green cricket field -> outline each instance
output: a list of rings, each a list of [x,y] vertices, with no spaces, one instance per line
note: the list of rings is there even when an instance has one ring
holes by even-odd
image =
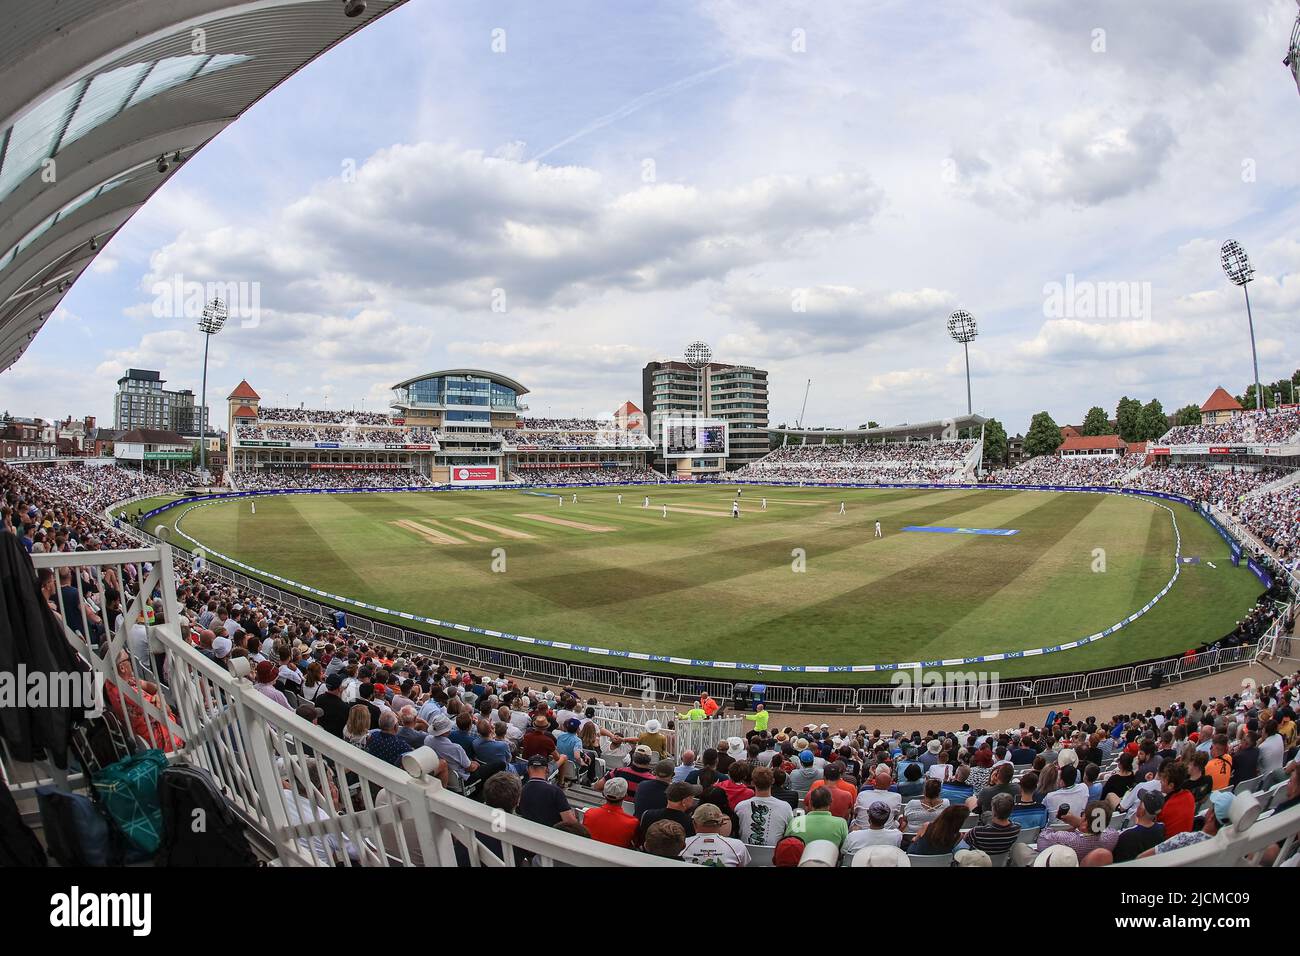
[[[1161,591],[1175,571],[1175,520],[1187,562],[1169,594],[1133,624],[1083,648],[997,663],[1003,677],[1103,668],[1185,650],[1228,633],[1263,589],[1246,569],[1232,567],[1224,541],[1190,508],[1125,495],[1031,491],[850,489],[744,486],[738,519],[730,515],[737,485],[581,487],[563,493],[551,489],[283,495],[226,501],[176,508],[159,517],[202,545],[211,561],[227,557],[337,595],[421,616],[555,641],[711,661],[806,665],[886,664],[967,657],[1058,645],[1094,634],[1130,616]],[[473,641],[595,664],[637,666],[635,662],[546,649],[475,635]],[[880,674],[827,674],[817,681],[887,682]],[[391,617],[404,626],[467,640],[467,635]],[[703,674],[701,670],[655,664],[666,672]],[[953,529],[942,533],[904,530],[909,527]],[[1015,531],[1011,534],[974,534],[971,529]],[[178,536],[172,540],[189,551],[195,544]],[[710,671],[722,680],[739,672]]]

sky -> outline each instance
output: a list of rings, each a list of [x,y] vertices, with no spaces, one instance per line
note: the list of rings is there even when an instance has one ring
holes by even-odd
[[[128,366],[161,369],[170,387],[199,389],[203,341],[191,321],[157,305],[176,281],[235,283],[243,310],[211,344],[208,400],[222,421],[224,396],[245,377],[268,403],[386,410],[393,383],[445,367],[497,370],[527,385],[532,414],[601,416],[640,394],[640,368],[704,339],[717,359],[769,369],[772,423],[795,422],[811,378],[804,424],[834,426],[933,420],[965,412],[963,351],[946,333],[949,312],[967,309],[980,326],[969,352],[975,410],[1022,432],[1039,409],[1076,424],[1094,403],[1112,410],[1121,396],[1161,399],[1167,411],[1205,398],[1220,383],[1238,394],[1252,377],[1244,298],[1219,268],[1220,243],[1237,238],[1258,270],[1250,290],[1262,378],[1269,382],[1300,368],[1300,97],[1282,64],[1296,0],[1227,5],[1219,0],[994,0],[974,5],[891,0],[835,4],[730,0],[653,4],[411,0],[286,81],[183,166],[102,251],[19,362],[0,376],[0,405],[16,415],[111,417],[115,381]]]

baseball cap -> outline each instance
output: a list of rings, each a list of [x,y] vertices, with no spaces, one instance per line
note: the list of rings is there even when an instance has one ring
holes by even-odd
[[[605,798],[612,801],[622,801],[626,796],[628,792],[628,784],[626,780],[620,777],[616,777],[606,781],[603,787],[602,792]],[[536,757],[529,760],[530,767],[533,761]],[[546,764],[545,758],[542,758],[542,765]]]
[[[954,856],[954,861],[958,867],[992,867],[991,857],[985,851],[977,849],[965,849],[957,852]]]
[[[278,673],[278,667],[273,663],[269,661],[262,661],[258,663],[255,671],[256,683],[270,683],[274,681]]]
[[[1210,803],[1219,822],[1224,824],[1231,823],[1230,813],[1234,798],[1233,790],[1227,789],[1212,792],[1210,799]]]
[[[538,754],[529,758],[526,765],[531,768],[536,767],[549,767],[549,759],[544,755]]]
[[[325,681],[326,688],[330,690],[337,690],[343,682],[344,678],[341,672],[335,672],[327,677]]]
[[[692,815],[693,823],[697,826],[717,826],[722,824],[727,818],[720,808],[711,803],[701,803],[694,811]]]
[[[773,865],[779,867],[794,867],[798,865],[805,848],[804,840],[791,835],[780,840],[773,851]]]
[[[670,759],[665,759],[658,762],[655,767],[654,773],[657,778],[671,779],[674,775],[676,766],[674,762]]]
[[[801,763],[806,766],[812,765],[814,761],[814,756],[811,751],[805,749],[800,754],[799,758]]]
[[[1163,808],[1165,801],[1164,794],[1157,789],[1148,789],[1139,795],[1139,799],[1148,815],[1153,817],[1159,814]]]

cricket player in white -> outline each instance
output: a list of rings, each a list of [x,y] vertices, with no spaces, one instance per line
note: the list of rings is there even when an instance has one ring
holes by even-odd
[[[666,503],[663,507],[662,513],[662,517],[665,518],[667,517],[667,508]]]
[[[250,502],[251,514],[256,515],[256,506],[255,502]]]
[[[622,504],[622,497],[623,497],[621,493],[620,492],[617,496],[617,504],[620,505]]]
[[[648,496],[645,496],[643,504],[643,508],[648,508],[650,504],[650,500]]]
[[[732,518],[739,518],[740,514],[739,506],[738,501],[733,500],[732,509]]]
[[[843,516],[845,513],[845,503],[842,501],[840,504],[840,508],[838,514]]]
[[[761,499],[761,506],[760,511],[767,511],[767,500],[765,497]]]
[[[572,503],[577,503],[578,498],[576,492],[572,494]]]
[[[880,520],[876,520],[874,528],[874,535],[877,539],[883,537],[881,525]]]

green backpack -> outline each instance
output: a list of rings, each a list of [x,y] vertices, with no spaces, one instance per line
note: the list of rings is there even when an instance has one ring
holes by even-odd
[[[151,855],[156,852],[160,844],[163,826],[159,795],[159,777],[169,763],[163,750],[151,749],[127,757],[104,768],[93,778],[93,786],[99,801],[132,847]]]

